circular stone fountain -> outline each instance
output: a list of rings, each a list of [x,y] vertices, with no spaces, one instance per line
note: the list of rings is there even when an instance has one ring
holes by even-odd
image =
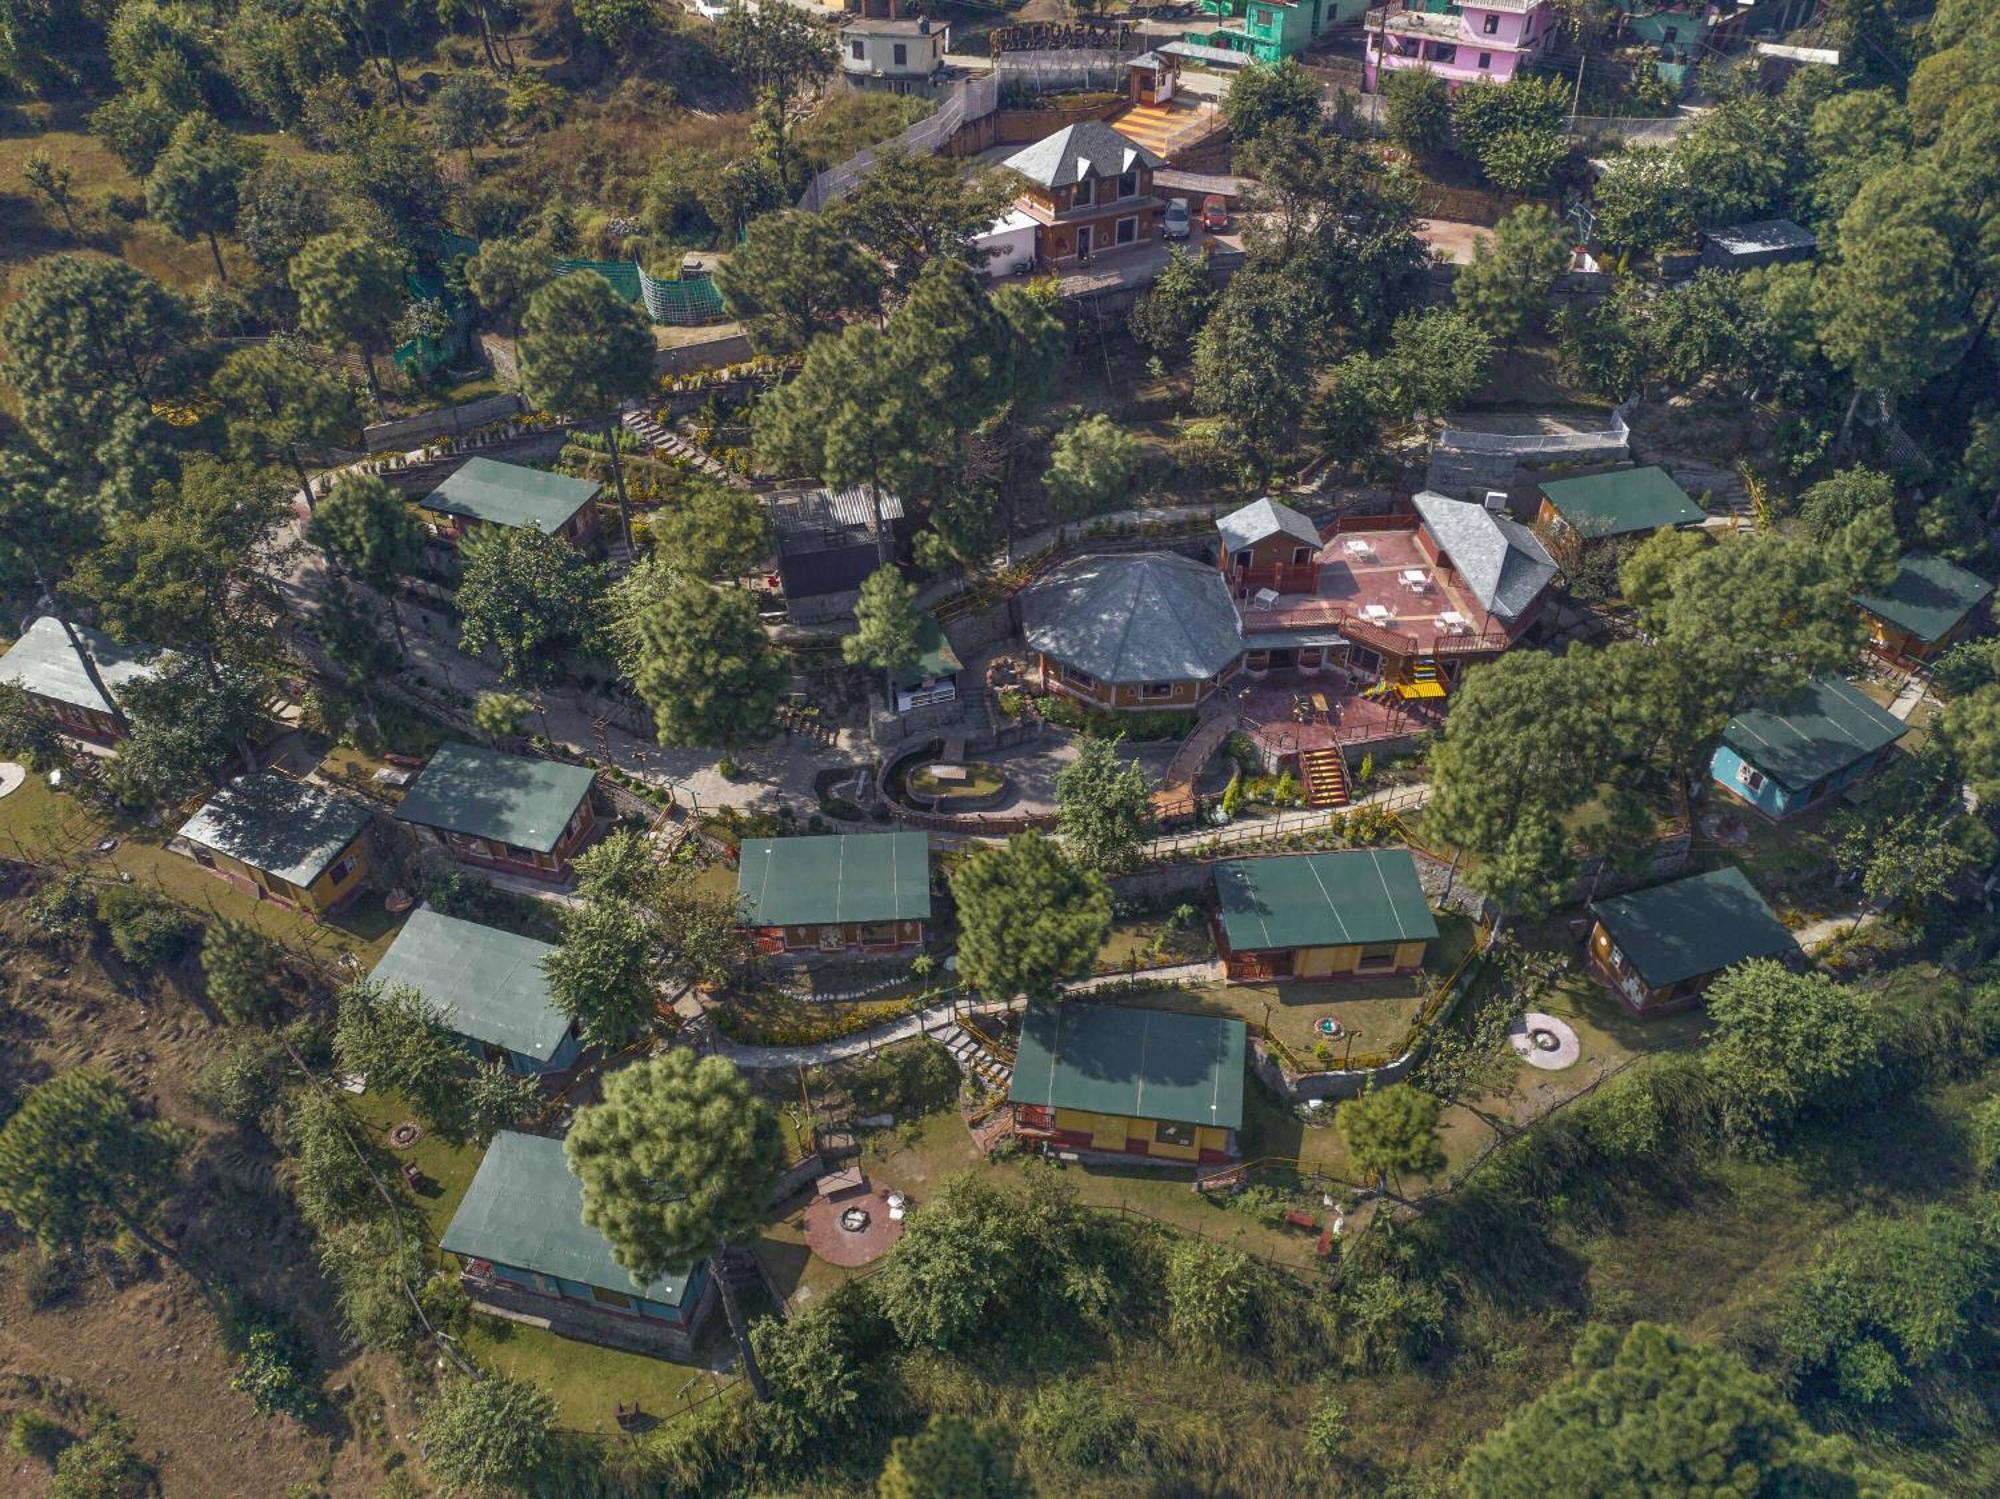
[[[1553,1071],[1567,1069],[1581,1058],[1581,1042],[1572,1027],[1557,1017],[1541,1012],[1528,1012],[1517,1019],[1509,1029],[1510,1043],[1523,1060],[1535,1068]]]

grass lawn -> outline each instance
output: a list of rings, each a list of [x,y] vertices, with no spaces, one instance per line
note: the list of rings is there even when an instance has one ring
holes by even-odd
[[[1222,1198],[1197,1196],[1188,1171],[1068,1163],[1059,1168],[1085,1204],[1146,1217],[1213,1239],[1238,1242],[1247,1252],[1302,1267],[1316,1262],[1313,1236],[1267,1228],[1245,1213],[1232,1210]],[[859,1164],[873,1182],[906,1192],[919,1206],[952,1174],[967,1169],[1014,1181],[1042,1165],[1029,1159],[987,1161],[980,1154],[955,1110],[944,1110],[898,1128],[865,1136]],[[1254,1116],[1262,1121],[1258,1140],[1284,1144],[1283,1126],[1266,1115],[1252,1115],[1249,1094],[1261,1095],[1255,1108],[1284,1112],[1278,1101],[1252,1081],[1246,1092],[1246,1139]],[[809,1285],[828,1283],[827,1268],[812,1260],[795,1283]],[[1315,1148],[1334,1143],[1331,1131],[1313,1130]]]
[[[0,854],[42,864],[65,863],[107,880],[128,875],[199,911],[249,924],[288,946],[349,973],[366,972],[386,950],[401,919],[385,911],[379,895],[365,891],[321,921],[273,901],[259,901],[165,846],[179,819],[160,824],[113,819],[67,795],[51,791],[43,777],[32,776],[0,803]],[[115,837],[116,847],[100,855],[96,846]]]
[[[391,1150],[396,1162],[413,1162],[426,1179],[426,1189],[415,1194],[416,1201],[424,1215],[432,1246],[447,1228],[483,1158],[485,1152],[477,1146],[454,1146],[428,1131],[406,1150]],[[348,1098],[354,1114],[373,1130],[377,1142],[387,1147],[387,1131],[395,1125],[415,1117],[409,1107],[393,1092],[374,1090]]]
[[[949,801],[955,798],[985,797],[998,793],[1006,784],[1005,774],[998,767],[982,762],[966,762],[961,766],[953,767],[964,771],[963,779],[944,779],[937,776],[935,766],[921,765],[908,772],[907,784],[909,791],[919,796]]]
[[[1406,1048],[1411,1026],[1421,1009],[1430,975],[1445,975],[1457,966],[1476,938],[1476,925],[1467,917],[1449,913],[1437,917],[1441,936],[1430,946],[1425,973],[1387,977],[1243,984],[1216,984],[1152,994],[1131,1002],[1236,1018],[1268,1027],[1283,1046],[1306,1058],[1324,1038],[1316,1027],[1321,1018],[1332,1017],[1340,1023],[1344,1034],[1335,1043],[1334,1065],[1348,1052],[1348,1037],[1353,1036],[1353,1055],[1396,1055]]]
[[[688,1364],[563,1337],[547,1330],[475,1314],[463,1347],[482,1368],[511,1377],[533,1380],[555,1399],[562,1428],[572,1431],[609,1433],[618,1430],[614,1411],[619,1403],[637,1403],[648,1416],[666,1417],[698,1402],[728,1377],[715,1374],[706,1364]],[[729,1336],[719,1306],[701,1344],[704,1352],[716,1347]]]
[[[1114,922],[1092,965],[1095,973],[1111,973],[1131,969],[1210,960],[1216,955],[1210,927],[1198,918],[1189,925],[1175,924],[1169,916],[1123,917]]]

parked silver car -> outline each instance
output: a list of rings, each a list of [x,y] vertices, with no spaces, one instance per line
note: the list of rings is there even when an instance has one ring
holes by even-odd
[[[1175,198],[1170,201],[1165,211],[1163,227],[1164,237],[1170,240],[1184,240],[1189,237],[1191,220],[1190,204],[1186,198]]]

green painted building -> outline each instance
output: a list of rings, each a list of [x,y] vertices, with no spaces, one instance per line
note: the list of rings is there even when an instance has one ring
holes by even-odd
[[[1242,53],[1260,62],[1272,64],[1304,52],[1326,27],[1359,20],[1368,9],[1366,0],[1299,0],[1295,3],[1283,3],[1279,0],[1201,0],[1201,9],[1216,20],[1189,28],[1184,39],[1193,44]]]
[[[1069,1151],[1111,1154],[1193,1165],[1225,1163],[1238,1156],[1237,1132],[1242,1126],[1247,1032],[1243,1021],[1179,1012],[1070,1001],[1032,1003],[1025,1013],[1009,1094],[1018,1134]]]
[[[738,906],[743,926],[752,931],[761,951],[877,952],[920,947],[931,912],[928,836],[920,831],[744,840],[740,848]]]

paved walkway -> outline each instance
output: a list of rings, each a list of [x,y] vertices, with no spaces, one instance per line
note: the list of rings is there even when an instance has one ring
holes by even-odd
[[[1808,952],[1840,936],[1879,920],[1880,913],[1863,907],[1856,910],[1818,920],[1796,929],[1793,934],[1800,947]]]
[[[828,1042],[805,1045],[760,1047],[734,1041],[716,1031],[715,1051],[747,1071],[824,1065],[864,1055],[922,1034],[931,1035],[949,1031],[953,1026],[954,1002],[946,999],[919,1012],[869,1030]],[[1066,986],[1070,994],[1083,994],[1140,980],[1162,984],[1213,981],[1221,976],[1221,962],[1214,960],[1139,971],[1136,975],[1121,972],[1091,976]],[[1021,1000],[1005,1002],[986,1002],[967,1007],[972,1014],[998,1013],[1021,1007]]]

